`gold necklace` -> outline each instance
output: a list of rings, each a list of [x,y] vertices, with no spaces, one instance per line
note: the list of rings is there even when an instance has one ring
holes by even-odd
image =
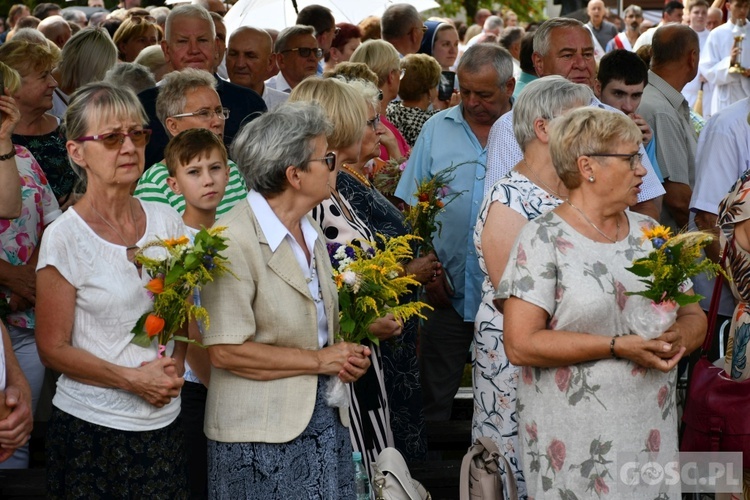
[[[530,165],[526,161],[524,157],[523,161],[524,165],[533,175],[536,180],[540,183],[543,188],[547,190],[547,192],[553,195],[559,199],[564,199],[559,193],[554,190],[550,188],[550,186],[546,184]]]
[[[584,212],[574,205],[567,198],[566,202],[573,208],[580,213],[587,222],[601,235],[605,238],[612,243],[616,243],[619,239],[620,223],[619,218],[619,214],[616,223],[616,232],[615,239],[613,239],[606,234],[600,229],[588,218]]]
[[[355,177],[357,179],[363,184],[370,188],[371,184],[366,177],[347,165],[348,164],[342,164],[342,168],[348,173]]]

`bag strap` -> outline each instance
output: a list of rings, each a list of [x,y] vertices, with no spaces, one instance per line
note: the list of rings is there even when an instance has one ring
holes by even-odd
[[[712,343],[714,335],[720,300],[724,282],[724,276],[720,272],[716,277],[708,314],[707,317],[707,333],[701,348],[701,356],[706,357]],[[734,244],[734,237],[730,243],[725,246],[720,262],[721,267],[723,268],[726,260],[729,246]]]
[[[503,490],[507,493],[507,497],[512,500],[518,498],[516,479],[512,471],[510,464],[505,457],[499,450],[494,441],[488,437],[480,436],[476,441],[469,449],[462,461],[460,475],[460,500],[470,500],[469,493],[469,480],[470,466],[473,458],[477,456],[481,457],[483,452],[486,450],[489,456],[485,461],[485,466],[487,470],[500,476],[500,480]],[[504,478],[500,473],[498,465],[501,460],[507,473]]]

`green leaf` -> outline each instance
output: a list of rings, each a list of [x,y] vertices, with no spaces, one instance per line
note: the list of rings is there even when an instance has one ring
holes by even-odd
[[[594,439],[591,443],[589,452],[592,456],[597,454],[597,451],[601,442],[597,439]],[[587,473],[584,477],[585,477],[589,476],[588,475]]]
[[[187,338],[188,337],[180,336],[174,336],[173,335],[172,340],[192,344],[205,349],[207,347],[196,340]]]
[[[569,403],[570,405],[575,406],[582,398],[584,394],[584,389],[582,388],[569,397]]]
[[[606,441],[606,442],[602,444],[599,450],[599,455],[606,455],[611,449],[612,445],[612,441]]]
[[[185,269],[189,271],[195,269],[200,262],[197,256],[193,253],[190,253],[186,255],[184,263],[185,263]]]
[[[645,266],[636,262],[630,267],[625,269],[640,277],[650,277],[652,273],[651,269],[647,266]]]
[[[690,304],[698,302],[704,297],[698,294],[691,295],[683,293],[679,293],[675,298],[675,302],[681,307],[683,307]]]
[[[595,462],[593,459],[588,459],[581,464],[581,477],[587,478],[590,474],[593,468],[594,468]],[[593,447],[593,442],[592,445]]]
[[[180,264],[176,264],[172,269],[170,269],[165,278],[165,286],[168,286],[172,284],[177,281],[184,272],[183,268]]]
[[[152,345],[153,339],[148,336],[144,329],[144,326],[146,319],[150,313],[145,313],[139,318],[131,332],[135,334],[131,342],[141,347],[147,348]]]
[[[552,479],[546,476],[542,476],[543,488],[544,492],[548,491],[552,488],[553,484]]]

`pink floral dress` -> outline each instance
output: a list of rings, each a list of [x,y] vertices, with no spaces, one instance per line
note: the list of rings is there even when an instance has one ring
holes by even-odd
[[[519,450],[529,498],[595,499],[599,498],[680,499],[679,485],[671,486],[662,481],[650,487],[640,475],[621,480],[623,471],[641,470],[622,466],[631,461],[641,465],[653,461],[664,464],[675,459],[677,451],[677,417],[675,405],[676,370],[667,373],[643,368],[627,360],[609,358],[555,368],[522,367],[518,383]],[[652,244],[641,240],[641,228],[656,223],[651,219],[629,211],[630,232],[627,238],[614,244],[599,243],[582,236],[554,212],[550,212],[525,225],[498,288],[497,298],[518,297],[545,310],[549,314],[548,328],[610,337],[627,333],[621,312],[628,298],[624,292],[643,290],[638,277],[626,270],[635,258],[646,256]]]
[[[21,215],[15,219],[0,219],[0,243],[2,250],[0,258],[14,265],[23,265],[28,263],[40,241],[43,229],[61,214],[57,201],[40,166],[28,150],[20,146],[15,146],[16,152],[16,164],[20,176],[22,200],[23,206]],[[20,327],[34,329],[34,312],[33,308],[25,311],[21,311],[9,314],[6,320],[9,324]],[[10,290],[4,287],[0,287],[0,299],[7,302],[10,298]]]

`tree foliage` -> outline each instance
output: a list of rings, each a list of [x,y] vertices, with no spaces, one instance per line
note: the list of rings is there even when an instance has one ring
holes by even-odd
[[[467,20],[471,21],[477,11],[481,8],[487,8],[492,10],[503,9],[508,9],[514,11],[517,15],[520,21],[524,21],[541,20],[544,16],[543,11],[546,4],[545,0],[506,0],[501,3],[490,0],[439,0],[441,7],[440,12],[449,17],[455,16],[465,9]]]

